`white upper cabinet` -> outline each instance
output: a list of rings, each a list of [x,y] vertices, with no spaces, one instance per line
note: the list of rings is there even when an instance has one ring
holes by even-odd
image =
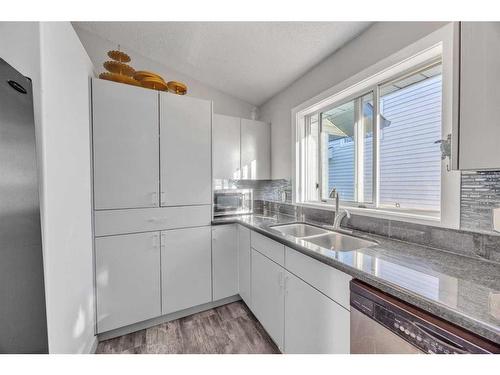
[[[222,115],[214,114],[213,129],[213,179],[240,179],[240,118]]]
[[[196,205],[211,204],[211,132],[212,110],[211,102],[190,97],[160,93],[160,190],[160,202],[162,206]]]
[[[270,160],[270,125],[264,122],[221,115],[214,115],[213,136],[213,179],[248,179],[252,180],[261,179],[270,179],[271,175]]]
[[[259,121],[245,119],[241,119],[241,179],[270,179],[271,175],[271,170],[270,163],[271,158],[270,153],[271,140],[270,125],[266,123]]]
[[[459,169],[467,170],[486,169],[495,169],[500,167],[500,154],[498,150],[500,137],[500,119],[497,108],[500,101],[500,48],[500,22],[461,22],[460,98],[459,137]]]
[[[102,80],[94,79],[92,83],[93,122],[94,196],[95,209],[139,208],[158,207],[159,197],[159,154],[158,131],[158,92]]]

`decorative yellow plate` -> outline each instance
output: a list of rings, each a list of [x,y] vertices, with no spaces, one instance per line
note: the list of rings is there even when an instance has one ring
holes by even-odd
[[[140,83],[142,86],[148,88],[160,91],[167,91],[168,89],[167,84],[161,79],[160,79],[153,77],[148,77],[141,80]]]
[[[141,83],[131,77],[123,75],[113,73],[109,73],[105,72],[99,75],[99,78],[102,79],[116,82],[128,84],[136,86],[141,86]]]
[[[180,95],[185,95],[187,92],[187,86],[183,83],[176,81],[169,81],[167,84],[168,90],[173,93]]]
[[[164,81],[164,79],[159,75],[155,73],[147,71],[136,71],[134,75],[134,78],[139,81],[141,81],[146,78],[156,78],[162,80],[160,81]]]
[[[129,76],[133,76],[135,72],[133,68],[126,64],[122,63],[118,61],[106,61],[103,65],[105,69],[112,73],[114,73]]]
[[[126,62],[131,62],[131,58],[125,53],[121,51],[115,50],[112,50],[108,51],[108,56],[112,59],[116,61],[127,63]]]

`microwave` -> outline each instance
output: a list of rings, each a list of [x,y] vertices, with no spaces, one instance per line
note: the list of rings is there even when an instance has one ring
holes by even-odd
[[[245,214],[249,214],[253,213],[253,189],[226,189],[222,190],[214,190],[214,216],[232,215]]]

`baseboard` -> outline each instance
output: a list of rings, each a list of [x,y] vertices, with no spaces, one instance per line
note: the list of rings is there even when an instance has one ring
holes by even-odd
[[[93,340],[90,346],[88,352],[87,350],[86,354],[95,354],[97,350],[99,340],[98,342],[98,340],[97,336],[93,336]]]
[[[241,300],[240,295],[235,295],[223,299],[200,305],[176,312],[133,324],[98,334],[97,337],[96,343],[102,341],[124,335],[154,326],[191,315],[197,313],[221,306],[230,303]]]

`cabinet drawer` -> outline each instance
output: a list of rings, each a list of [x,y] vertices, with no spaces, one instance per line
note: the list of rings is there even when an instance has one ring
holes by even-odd
[[[271,239],[256,232],[252,231],[251,236],[251,247],[269,258],[280,265],[284,267],[285,246]]]
[[[202,206],[187,206],[156,208],[95,211],[95,237],[108,235],[163,230],[210,225],[211,219],[211,205],[204,205]]]
[[[286,253],[285,268],[329,297],[350,311],[349,292],[349,283],[352,277],[334,268],[316,260],[290,248],[286,247]]]

